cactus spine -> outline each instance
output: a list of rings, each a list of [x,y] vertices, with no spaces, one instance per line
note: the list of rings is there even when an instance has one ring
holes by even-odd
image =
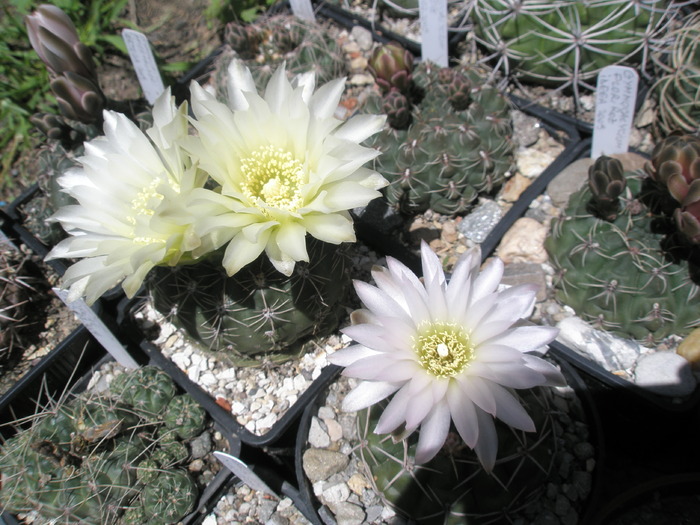
[[[203,412],[187,395],[176,395],[174,383],[165,373],[153,367],[144,367],[115,378],[112,393],[96,395],[83,394],[36,418],[32,425],[5,442],[0,453],[1,480],[0,503],[4,509],[14,513],[35,511],[42,522],[94,524],[144,523],[143,516],[148,516],[147,522],[161,524],[174,523],[193,510],[199,489],[193,479],[177,465],[189,456],[185,440],[200,434],[205,428]]]

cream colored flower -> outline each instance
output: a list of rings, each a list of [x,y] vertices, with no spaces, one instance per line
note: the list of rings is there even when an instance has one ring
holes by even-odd
[[[423,271],[423,283],[399,261],[388,258],[388,268],[375,268],[372,273],[377,287],[363,282],[355,282],[356,290],[366,309],[353,312],[353,325],[342,331],[359,343],[328,356],[332,363],[346,367],[342,374],[364,380],[344,399],[343,408],[350,411],[363,409],[393,395],[378,422],[375,433],[383,434],[401,430],[408,435],[421,426],[415,461],[422,464],[434,457],[443,445],[452,421],[466,444],[474,450],[485,469],[490,471],[495,463],[498,443],[493,416],[513,427],[525,431],[535,431],[533,422],[512,390],[538,386],[564,384],[563,376],[553,365],[529,353],[553,341],[558,329],[542,326],[514,326],[517,321],[530,315],[534,305],[535,287],[528,285],[515,286],[501,292],[497,291],[503,272],[503,263],[497,258],[479,275],[480,253],[478,249],[468,252],[458,262],[448,284],[437,256],[423,243],[421,248]]]
[[[144,133],[122,113],[104,111],[104,135],[85,144],[85,155],[79,159],[81,167],[70,170],[59,178],[59,185],[79,203],[62,207],[51,218],[59,222],[70,236],[55,246],[46,259],[70,258],[81,259],[69,267],[63,278],[63,286],[70,288],[69,300],[84,296],[90,305],[105,292],[120,283],[129,297],[136,293],[150,269],[161,264],[173,265],[195,248],[204,249],[190,226],[194,218],[185,207],[185,200],[192,189],[203,185],[205,175],[200,175],[178,143],[188,134],[187,109],[185,104],[177,110],[168,90],[156,102],[153,109],[154,125]]]
[[[375,150],[361,146],[361,142],[383,128],[384,116],[357,115],[345,123],[334,117],[344,86],[344,78],[332,81],[315,91],[315,79],[312,73],[298,76],[290,84],[283,65],[274,73],[262,96],[258,94],[251,73],[238,60],[229,67],[228,104],[221,103],[194,82],[191,87],[194,121],[198,134],[187,142],[187,146],[200,165],[220,186],[216,191],[202,189],[195,192],[194,207],[207,210],[207,216],[197,224],[198,234],[207,236],[216,247],[227,243],[223,263],[230,276],[265,252],[276,268],[285,275],[291,275],[296,261],[308,261],[305,239],[307,233],[322,241],[336,244],[355,240],[354,228],[348,210],[364,205],[381,194],[377,191],[387,183],[381,175],[362,166],[378,154]]]

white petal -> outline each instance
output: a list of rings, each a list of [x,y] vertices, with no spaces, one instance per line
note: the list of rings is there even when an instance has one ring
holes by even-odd
[[[489,389],[489,384],[487,381],[475,376],[469,376],[467,377],[460,377],[456,379],[459,383],[462,390],[477,406],[488,413],[493,415],[496,410],[496,403],[492,394]]]
[[[476,411],[479,429],[479,437],[476,445],[474,449],[484,470],[489,473],[493,470],[496,460],[498,445],[498,438],[494,422],[492,416],[477,408]]]
[[[567,383],[565,378],[559,369],[547,361],[536,356],[524,354],[523,357],[527,366],[541,374],[546,378],[546,382],[542,385],[551,386],[565,386]]]
[[[479,344],[490,344],[509,346],[523,352],[529,352],[546,345],[556,338],[559,331],[557,328],[545,326],[523,326],[512,329],[505,333],[485,341]]]
[[[274,239],[281,252],[290,258],[295,261],[308,261],[309,259],[306,247],[306,229],[300,224],[292,222],[288,222],[280,226],[274,235]]]
[[[319,88],[314,94],[309,102],[309,106],[315,118],[320,119],[327,119],[333,116],[337,108],[345,86],[345,78],[340,78],[329,82]]]
[[[342,409],[348,412],[361,410],[381,401],[395,392],[401,387],[401,383],[391,383],[379,381],[363,381],[344,398],[342,405]]]
[[[287,78],[284,64],[277,68],[269,80],[265,90],[264,98],[272,112],[276,114],[284,114],[284,112],[289,111],[288,104],[287,104],[292,92],[292,88]]]
[[[448,390],[447,395],[447,400],[451,415],[457,430],[464,441],[470,448],[474,448],[479,435],[478,422],[476,415],[476,409],[472,401],[464,395],[457,384],[452,384]]]
[[[312,236],[321,241],[333,244],[339,244],[342,242],[354,242],[356,239],[352,220],[344,214],[335,213],[326,215],[318,214],[304,215],[302,224]]]
[[[406,426],[410,429],[417,428],[435,407],[433,399],[431,384],[429,382],[426,389],[424,388],[418,392],[413,392],[413,388],[411,388],[412,393],[412,397],[410,409],[406,415]]]
[[[332,364],[345,367],[353,363],[358,360],[371,355],[375,355],[379,352],[368,348],[360,344],[356,344],[339,350],[329,355],[327,359]]]
[[[495,258],[480,272],[473,285],[471,301],[472,306],[477,301],[483,297],[494,292],[500,283],[503,274],[504,268],[503,262],[499,259]]]
[[[257,258],[263,251],[267,240],[267,236],[263,236],[259,237],[258,242],[250,242],[244,234],[240,233],[231,240],[227,246],[222,260],[222,264],[226,270],[228,275],[231,276],[238,272],[243,267]]]
[[[384,353],[377,353],[379,354],[366,357],[348,365],[343,371],[343,375],[364,380],[377,380],[391,382],[400,382],[408,380],[417,372],[417,366],[414,362],[403,360],[397,360],[394,356]]]
[[[403,319],[408,322],[412,322],[410,318],[402,308],[385,292],[375,287],[360,281],[354,281],[355,290],[365,307],[376,315],[386,315]]]
[[[235,111],[244,110],[248,109],[248,103],[246,98],[243,93],[246,92],[256,92],[256,88],[254,80],[250,71],[241,60],[233,60],[229,66],[227,78],[228,88],[228,103],[230,108]]]
[[[435,456],[440,450],[444,444],[448,434],[451,420],[450,413],[447,403],[442,403],[437,405],[425,421],[422,423],[415,458],[416,464],[422,464],[427,462]]]
[[[409,411],[409,404],[415,403],[408,388],[404,385],[394,396],[384,409],[380,417],[374,430],[375,434],[384,434],[392,432],[405,422],[407,414]]]
[[[334,132],[335,137],[357,143],[361,143],[369,137],[382,130],[387,117],[383,115],[359,114],[352,117]]]
[[[518,399],[505,389],[494,385],[491,390],[496,400],[497,406],[496,416],[508,425],[514,428],[528,432],[532,432],[536,430],[534,422],[527,412],[522,406]]]
[[[544,375],[526,366],[524,359],[521,357],[519,360],[511,363],[492,363],[488,364],[472,362],[472,372],[480,377],[510,388],[524,389],[546,384],[546,379]]]

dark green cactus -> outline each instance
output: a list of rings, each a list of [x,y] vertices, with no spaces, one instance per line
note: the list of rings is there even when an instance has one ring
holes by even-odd
[[[219,98],[226,99],[227,69],[233,59],[242,59],[253,75],[259,90],[265,87],[273,72],[284,62],[288,73],[294,75],[311,71],[315,72],[317,86],[346,75],[346,67],[342,51],[336,42],[330,35],[327,26],[322,23],[313,23],[291,15],[277,15],[258,18],[253,24],[244,24],[240,22],[231,22],[226,29],[224,39],[225,48],[215,61],[214,82]]]
[[[264,254],[231,277],[227,276],[219,260],[212,258],[190,265],[182,265],[174,268],[156,267],[145,281],[155,308],[207,348],[221,353],[239,365],[259,365],[262,359],[277,362],[297,356],[303,351],[302,344],[311,337],[327,333],[337,327],[342,309],[341,302],[348,288],[350,278],[345,270],[345,247],[326,244],[307,235],[307,247],[310,263],[297,263],[292,276],[286,277],[277,271]]]
[[[200,434],[204,427],[206,413],[202,407],[190,395],[180,395],[172,398],[167,407],[163,418],[166,429],[170,430],[181,439],[186,440],[190,439]]]
[[[553,426],[555,408],[551,405],[552,393],[544,387],[518,392],[525,408],[533,419],[537,430],[532,433],[516,431],[496,419],[498,439],[499,457],[491,475],[483,470],[474,452],[464,444],[456,433],[448,435],[446,443],[436,457],[424,465],[415,465],[413,461],[419,433],[414,433],[405,440],[394,442],[391,435],[378,435],[372,431],[381,415],[384,402],[358,413],[359,455],[377,491],[385,502],[401,515],[422,524],[511,523],[512,517],[543,494],[560,452]]]
[[[479,195],[493,193],[499,188],[513,169],[513,156],[512,127],[510,117],[511,107],[506,98],[496,89],[483,84],[483,80],[474,70],[460,69],[456,71],[422,62],[413,71],[413,106],[410,123],[406,130],[388,124],[380,134],[374,136],[368,143],[383,153],[375,160],[373,168],[384,175],[391,184],[383,190],[387,203],[406,214],[420,213],[428,209],[448,215],[467,212]],[[376,94],[370,97],[365,108],[368,113],[379,112],[394,102],[390,93],[383,98]]]
[[[0,507],[14,513],[35,511],[40,522],[50,522],[92,524],[144,523],[143,516],[148,516],[147,523],[175,523],[193,510],[199,491],[195,482],[178,466],[189,457],[189,449],[182,437],[192,438],[197,434],[192,420],[197,419],[199,433],[205,428],[192,399],[185,395],[173,396],[173,390],[154,368],[148,367],[119,375],[112,384],[114,390],[100,395],[84,394],[60,403],[49,412],[37,417],[31,426],[5,442],[0,453],[0,466],[4,481],[0,489]],[[171,416],[177,409],[187,417],[179,418]],[[132,392],[135,385],[147,394]],[[155,391],[164,388],[163,395]]]
[[[591,187],[586,186],[571,196],[566,210],[553,226],[545,245],[556,272],[556,296],[563,303],[572,307],[579,316],[601,328],[651,345],[672,334],[685,335],[700,324],[700,313],[697,308],[689,308],[700,296],[700,290],[691,273],[693,249],[679,243],[674,231],[672,218],[657,212],[662,208],[657,186],[641,172],[626,172],[626,189],[620,194],[621,208],[614,220],[606,220],[591,214]],[[606,162],[599,160],[594,172],[603,168]],[[680,253],[684,254],[689,260],[678,259]]]
[[[612,0],[591,0],[584,2],[572,0],[557,0],[545,3],[537,1],[479,0],[473,3],[471,15],[478,42],[486,47],[505,74],[529,81],[572,88],[577,97],[581,88],[592,89],[599,71],[606,66],[616,64],[635,66],[643,71],[647,71],[654,35],[665,27],[678,10],[678,6],[664,0],[647,0],[639,2]]]

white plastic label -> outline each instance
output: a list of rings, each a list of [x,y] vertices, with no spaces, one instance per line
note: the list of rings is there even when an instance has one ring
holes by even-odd
[[[101,345],[111,354],[118,363],[128,368],[138,368],[138,364],[94,311],[85,303],[83,299],[79,299],[69,302],[67,299],[68,295],[68,291],[54,287],[53,290],[56,294],[76,316]]]
[[[601,70],[598,76],[596,94],[596,105],[591,157],[594,159],[601,155],[609,155],[628,152],[629,140],[634,117],[638,81],[638,74],[633,68],[621,66],[607,66]]]
[[[150,104],[153,104],[159,95],[163,92],[165,88],[151,48],[147,38],[144,34],[134,30],[128,29],[122,30],[122,37],[126,45],[129,55],[145,97]]]
[[[442,67],[448,67],[448,61],[447,0],[419,0],[419,11],[421,31],[421,54],[422,60],[433,62]]]
[[[311,21],[315,21],[315,17],[313,8],[310,0],[290,0],[290,6],[294,15],[300,18]]]

